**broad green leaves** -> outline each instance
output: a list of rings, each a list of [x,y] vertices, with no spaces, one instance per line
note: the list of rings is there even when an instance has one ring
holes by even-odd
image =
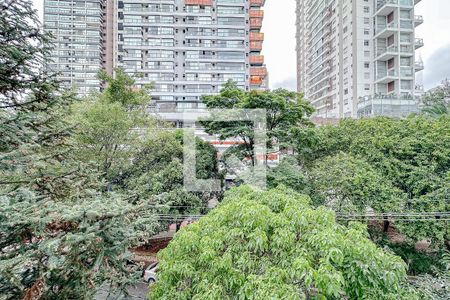
[[[364,212],[369,206],[376,212],[384,212],[397,211],[405,213],[436,212],[445,212],[450,210],[449,186],[450,178],[450,119],[447,115],[436,119],[420,116],[399,120],[383,118],[356,120],[344,120],[337,126],[328,126],[317,128],[312,134],[299,136],[298,146],[299,160],[304,163],[307,180],[311,186],[308,192],[316,204],[327,204],[340,212],[344,207],[347,212]],[[431,240],[434,247],[443,246],[449,239],[448,222],[439,221],[435,222],[408,222],[395,224],[413,243],[426,239]],[[305,138],[307,142],[307,151],[302,151]]]
[[[310,182],[311,196],[315,205],[325,205],[330,208],[339,213],[355,213],[353,212],[365,213],[370,209],[380,212],[398,212],[405,208],[406,195],[365,161],[343,153],[338,153],[337,155],[324,158],[318,161],[311,170],[310,175]]]
[[[203,97],[203,101],[209,109],[265,109],[267,114],[267,147],[272,151],[277,151],[276,146],[282,149],[291,147],[294,134],[298,129],[310,126],[311,124],[307,118],[311,115],[314,110],[310,104],[306,102],[301,94],[281,89],[270,91],[256,91],[246,92],[237,88],[236,84],[230,81],[225,86],[219,95],[207,96]],[[246,121],[232,122],[209,122],[203,122],[207,133],[213,134],[218,134],[221,139],[238,138],[242,140],[243,144],[233,147],[229,150],[242,159],[249,157],[254,164],[255,159],[253,151],[254,145],[254,124]]]
[[[347,227],[336,224],[333,212],[324,208],[312,209],[309,198],[282,187],[268,192],[255,192],[246,186],[228,192],[223,203],[216,209],[197,223],[193,224],[179,232],[172,243],[161,254],[160,280],[153,288],[150,299],[350,299],[415,299],[402,287],[406,278],[406,265],[401,259],[380,249],[368,239],[366,229],[357,224],[351,224]]]

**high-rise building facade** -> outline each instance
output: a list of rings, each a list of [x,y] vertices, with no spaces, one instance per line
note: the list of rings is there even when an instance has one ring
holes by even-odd
[[[263,35],[260,31],[262,23],[263,12],[260,8],[263,1],[227,0],[182,0],[160,1],[125,0],[118,3],[118,66],[124,68],[129,74],[140,74],[139,83],[155,82],[152,94],[158,106],[162,109],[183,108],[194,108],[199,106],[201,95],[218,93],[222,85],[229,80],[235,81],[241,89],[259,88],[264,87],[264,79],[266,72],[260,52],[262,47]]]
[[[216,94],[228,80],[234,80],[243,90],[264,89],[268,87],[268,75],[261,52],[264,36],[260,31],[262,25],[264,0],[132,0],[87,1],[69,0],[45,1],[45,26],[47,30],[58,33],[57,41],[64,39],[64,43],[55,49],[55,56],[58,61],[62,58],[67,64],[59,66],[61,70],[78,69],[78,62],[85,61],[88,57],[82,57],[86,47],[73,55],[80,58],[74,64],[65,60],[65,47],[74,48],[76,39],[72,33],[93,25],[88,17],[78,19],[78,6],[95,7],[99,19],[95,34],[100,46],[96,57],[101,64],[90,67],[95,74],[101,67],[111,73],[117,67],[123,68],[128,74],[135,76],[138,85],[154,84],[152,95],[158,110],[172,110],[201,107],[201,96],[207,94]],[[61,19],[70,19],[71,31],[63,32]],[[84,91],[89,90],[89,86],[82,86],[81,82],[77,85]],[[87,71],[89,65],[85,64],[79,72]],[[54,15],[58,16],[58,22],[53,22]],[[86,72],[78,76],[87,76]],[[61,10],[66,5],[69,9]]]
[[[422,17],[414,15],[414,6],[421,0],[297,0],[297,38],[298,90],[305,93],[305,97],[316,107],[316,116],[327,118],[347,118],[379,115],[404,116],[418,110],[418,101],[415,97],[415,73],[424,69],[423,65],[415,62],[415,50],[423,46],[423,40],[415,38],[415,27],[423,22]]]
[[[104,68],[104,44],[105,42],[103,33],[105,26],[105,0],[44,0],[44,29],[52,34],[54,38],[54,49],[49,58],[48,67],[59,74],[59,79],[64,87],[69,88],[75,88],[80,95],[86,95],[92,91],[99,91],[101,87],[101,83],[97,77],[98,71]]]

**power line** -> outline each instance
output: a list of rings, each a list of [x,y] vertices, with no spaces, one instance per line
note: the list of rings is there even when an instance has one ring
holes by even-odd
[[[446,212],[444,213],[435,213],[413,214],[398,214],[395,216],[389,215],[389,217],[394,217],[394,221],[399,222],[446,222],[450,221],[450,212]],[[387,216],[367,215],[343,215],[337,215],[336,218],[339,221],[385,221]],[[184,215],[162,214],[154,214],[158,219],[164,221],[179,221],[188,219],[192,219],[197,220],[206,215],[204,214],[198,214],[196,215],[192,214]]]

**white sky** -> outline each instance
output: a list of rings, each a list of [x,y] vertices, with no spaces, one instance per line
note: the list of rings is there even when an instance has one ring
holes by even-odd
[[[264,25],[262,30],[265,34],[265,39],[263,51],[270,76],[270,84],[271,88],[285,87],[292,90],[296,90],[296,65],[295,42],[295,0],[266,0]],[[442,79],[450,78],[450,0],[423,0],[416,7],[416,14],[424,16],[424,23],[417,28],[416,37],[424,39],[425,46],[417,51],[421,55],[425,64],[425,70],[419,74],[419,81],[423,81],[426,89],[432,88],[441,82]],[[43,0],[33,0],[37,9],[42,10],[42,4]]]

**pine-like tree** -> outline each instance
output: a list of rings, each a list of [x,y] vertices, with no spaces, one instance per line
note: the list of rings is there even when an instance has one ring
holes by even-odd
[[[134,204],[121,195],[103,192],[105,185],[90,166],[74,160],[75,145],[71,145],[72,127],[65,120],[74,96],[59,89],[58,81],[44,69],[44,61],[51,51],[50,36],[43,33],[31,1],[13,1],[0,2],[0,299],[87,299],[92,297],[99,285],[109,283],[117,287],[122,287],[138,278],[138,273],[126,264],[129,248],[137,245],[154,233],[154,220],[150,209],[144,204]]]

